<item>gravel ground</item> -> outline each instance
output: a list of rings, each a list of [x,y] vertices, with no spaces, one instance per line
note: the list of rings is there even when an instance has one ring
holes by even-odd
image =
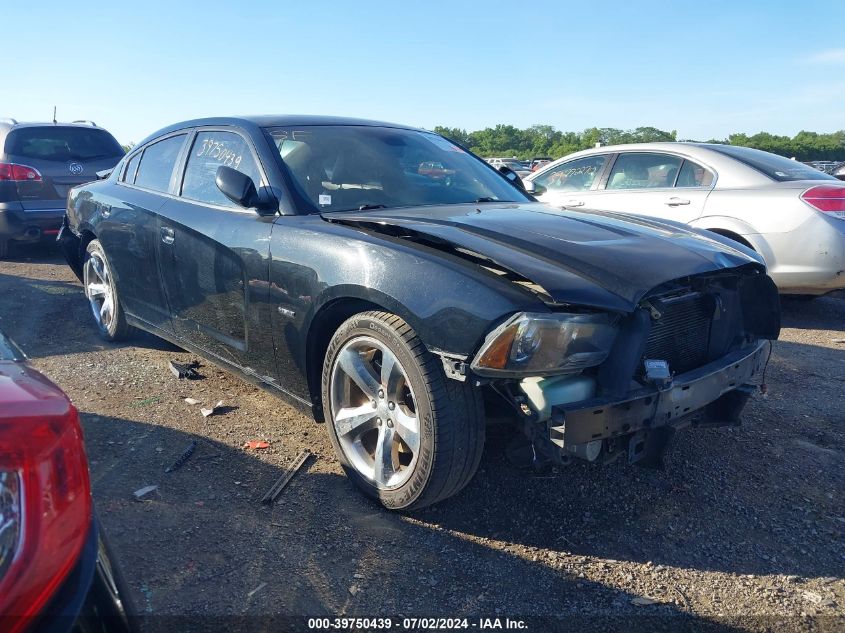
[[[387,513],[358,494],[342,475],[324,429],[271,395],[204,363],[201,381],[177,381],[167,369],[168,360],[189,361],[194,357],[150,335],[139,333],[124,345],[109,345],[98,339],[80,285],[51,248],[25,251],[0,265],[0,325],[29,355],[33,365],[63,387],[83,414],[96,506],[141,613],[172,616],[306,615],[512,617],[549,616],[548,620],[528,619],[529,630],[544,631],[563,624],[575,629],[845,630],[845,396],[845,297],[784,303],[784,329],[769,366],[769,397],[758,397],[747,407],[743,426],[731,429],[681,431],[663,472],[649,471],[618,462],[605,466],[578,464],[541,474],[518,470],[504,458],[510,430],[492,427],[481,468],[472,483],[457,497],[409,517]],[[270,508],[259,501],[284,467],[305,448],[317,455]],[[223,399],[227,410],[205,419],[186,397],[210,404]],[[177,472],[164,473],[193,439],[199,442],[194,456]],[[269,441],[267,451],[243,450],[245,440]],[[132,492],[150,484],[159,488],[138,502]],[[167,620],[150,616],[141,622],[148,631]]]

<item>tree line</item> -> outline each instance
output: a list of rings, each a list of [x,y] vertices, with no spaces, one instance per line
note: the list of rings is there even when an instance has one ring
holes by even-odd
[[[563,132],[549,125],[534,125],[524,129],[509,125],[500,124],[486,129],[469,132],[465,129],[436,126],[434,131],[464,146],[482,156],[514,156],[518,158],[545,157],[557,158],[579,150],[595,147],[597,143],[607,145],[678,140],[676,131],[665,131],[652,127],[641,127],[631,130],[624,130],[613,128],[589,128],[581,132]],[[845,161],[845,129],[833,133],[800,132],[793,137],[774,135],[762,132],[750,136],[742,133],[732,134],[725,139],[711,139],[706,142],[752,147],[802,161],[820,160]]]

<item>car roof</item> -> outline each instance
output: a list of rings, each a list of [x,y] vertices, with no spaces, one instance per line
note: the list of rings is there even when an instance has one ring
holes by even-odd
[[[365,119],[345,117],[316,115],[280,115],[257,115],[201,118],[176,123],[156,131],[138,143],[139,146],[159,136],[175,131],[188,128],[208,126],[236,126],[246,128],[257,128],[303,126],[352,126],[385,127],[418,131],[427,131],[407,125]]]
[[[82,122],[58,122],[46,121],[42,122],[28,121],[19,121],[9,118],[0,118],[0,139],[3,139],[13,130],[24,128],[43,127],[66,128],[75,128],[98,129],[108,132],[104,129],[88,121]]]

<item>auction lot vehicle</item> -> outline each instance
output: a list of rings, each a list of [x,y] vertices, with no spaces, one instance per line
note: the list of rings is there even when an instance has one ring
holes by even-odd
[[[525,186],[541,200],[557,206],[624,212],[688,223],[692,227],[713,231],[753,249],[763,257],[769,272],[782,294],[819,295],[845,288],[845,186],[832,176],[799,162],[751,148],[716,144],[675,142],[607,146],[570,154],[527,177]]]
[[[24,631],[131,631],[126,588],[113,562],[92,505],[87,459],[77,412],[64,393],[44,376],[27,365],[24,354],[0,332],[0,630],[9,633]]]
[[[0,259],[7,257],[10,243],[33,243],[44,239],[55,240],[65,212],[67,192],[74,186],[96,179],[98,171],[113,168],[125,153],[111,134],[91,122],[59,123],[19,123],[13,119],[0,119]]]
[[[487,163],[437,134],[392,124],[323,117],[271,116],[196,120],[173,125],[140,142],[107,178],[72,190],[59,240],[69,264],[82,281],[97,328],[107,340],[122,339],[133,325],[163,337],[287,398],[325,423],[346,475],[363,491],[390,509],[419,508],[454,495],[471,480],[485,444],[485,414],[506,412],[547,458],[556,462],[626,453],[632,462],[658,463],[672,431],[698,411],[702,424],[735,424],[780,327],[779,296],[758,255],[733,241],[673,222],[609,213],[565,211],[539,203]],[[448,180],[420,166],[436,163],[451,173]]]

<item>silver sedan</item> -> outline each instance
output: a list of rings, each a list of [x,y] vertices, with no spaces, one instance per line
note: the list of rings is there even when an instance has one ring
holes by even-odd
[[[561,207],[591,209],[666,218],[718,233],[753,249],[764,258],[770,273],[782,294],[818,295],[845,288],[845,183],[799,162],[755,149],[725,145],[676,142],[610,146],[591,149],[569,155],[524,178],[526,187],[542,201]]]

